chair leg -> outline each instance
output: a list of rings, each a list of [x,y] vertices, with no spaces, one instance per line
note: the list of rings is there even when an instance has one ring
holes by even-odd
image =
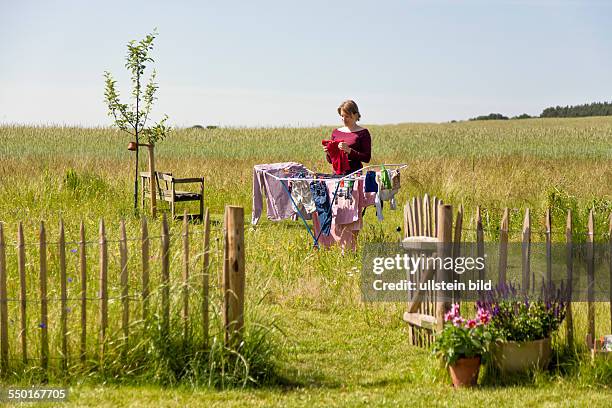
[[[203,196],[200,200],[200,208],[199,219],[203,222],[204,207],[203,198]]]
[[[173,201],[171,201],[171,214],[173,221],[175,218],[175,202]]]

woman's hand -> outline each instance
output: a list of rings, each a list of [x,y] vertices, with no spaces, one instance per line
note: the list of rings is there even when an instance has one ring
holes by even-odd
[[[343,150],[346,154],[349,154],[351,150],[351,148],[344,142],[340,142],[338,145],[339,149]]]

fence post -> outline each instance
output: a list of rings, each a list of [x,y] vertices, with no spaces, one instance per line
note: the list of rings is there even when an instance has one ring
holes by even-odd
[[[588,222],[587,245],[587,325],[588,332],[587,335],[587,341],[589,348],[593,348],[595,340],[595,324],[594,295],[594,218],[593,209],[591,209],[589,215]]]
[[[148,317],[149,297],[149,259],[150,253],[148,227],[146,217],[143,217],[141,223],[141,251],[142,273],[142,290],[141,294],[142,300],[142,317],[146,326]]]
[[[122,323],[123,339],[125,347],[124,351],[126,351],[128,345],[129,337],[129,285],[128,287],[129,278],[127,265],[128,259],[127,236],[126,234],[125,221],[121,219],[120,226],[120,265],[121,269],[120,278],[121,291],[122,313]]]
[[[573,281],[573,248],[572,225],[572,215],[571,210],[568,209],[566,225],[566,265],[568,285],[568,296],[566,310],[566,335],[569,347],[572,347],[574,334],[573,325],[572,303]]]
[[[226,238],[224,272],[223,274],[224,278],[223,286],[224,290],[224,316],[225,338],[226,344],[238,344],[241,340],[244,321],[244,294],[245,272],[244,231],[244,211],[242,207],[234,206],[225,206],[225,230]]]
[[[46,251],[47,253],[46,236],[44,222],[41,221],[40,228],[39,248],[40,274],[40,289],[41,321],[39,325],[41,332],[41,366],[43,370],[47,370],[48,366],[49,352],[48,337],[47,290],[47,266]]]
[[[161,231],[162,270],[161,277],[162,313],[162,332],[165,337],[169,334],[170,318],[169,291],[169,253],[170,239],[166,213],[163,213]]]
[[[7,275],[5,246],[3,223],[0,221],[0,364],[1,374],[5,375],[8,371],[9,356],[8,351],[8,321],[7,288]]]
[[[499,282],[505,284],[506,282],[507,262],[508,240],[509,208],[505,207],[500,227],[500,238],[499,269]]]
[[[66,370],[68,366],[68,355],[67,338],[68,334],[67,325],[67,298],[66,275],[65,239],[65,233],[63,220],[60,218],[59,231],[59,240],[58,244],[59,254],[60,284],[60,294],[61,302],[60,321],[61,343],[61,350],[62,354],[61,361],[61,366],[62,370]]]
[[[531,243],[531,228],[530,209],[526,207],[523,225],[522,236],[522,252],[522,291],[523,295],[527,296],[529,292],[530,286],[530,257],[531,253],[530,249]]]
[[[187,212],[185,208],[183,219],[183,272],[182,298],[183,302],[182,309],[183,331],[184,339],[189,339],[189,226]]]
[[[202,303],[203,323],[204,345],[206,349],[208,347],[209,327],[209,289],[210,257],[210,226],[209,209],[206,208],[204,219],[204,245],[203,268],[203,296]]]
[[[453,209],[451,205],[440,205],[437,210],[438,212],[438,229],[437,233],[438,243],[438,248],[437,252],[439,257],[446,258],[451,256],[452,252],[452,227]],[[442,290],[437,292],[436,307],[436,321],[437,329],[442,330],[444,323],[444,315],[450,308],[450,302],[446,291]],[[449,282],[449,272],[443,267],[437,271],[436,283]]]
[[[99,334],[100,360],[101,365],[103,365],[104,361],[106,345],[106,333],[108,313],[107,284],[108,255],[107,250],[107,241],[105,231],[104,219],[101,219],[99,229],[100,264],[99,296],[100,310],[100,330]]]
[[[80,273],[81,295],[81,324],[80,359],[83,364],[86,360],[86,352],[87,320],[87,279],[86,244],[86,239],[84,223],[81,219],[80,228],[80,239],[79,243],[80,261]]]
[[[18,265],[20,285],[20,324],[21,329],[20,333],[22,352],[22,357],[24,365],[27,364],[28,357],[27,356],[27,335],[26,294],[26,264],[25,243],[22,222],[19,222],[17,235],[18,257]]]

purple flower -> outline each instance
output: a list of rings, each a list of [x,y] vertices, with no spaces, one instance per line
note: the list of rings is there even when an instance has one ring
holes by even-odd
[[[78,250],[75,248],[74,248],[69,251],[72,253],[77,253]]]
[[[71,277],[70,277],[67,279],[68,283],[72,283],[73,282],[73,278]]]
[[[39,328],[44,329],[47,327],[46,324],[41,322],[38,326]]]

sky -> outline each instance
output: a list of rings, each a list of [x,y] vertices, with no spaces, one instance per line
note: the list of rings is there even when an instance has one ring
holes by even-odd
[[[545,107],[612,100],[612,1],[315,1],[138,1],[0,0],[0,123],[48,125],[107,126],[113,124],[104,101],[104,71],[112,72],[125,103],[130,93],[130,77],[124,66],[128,41],[141,39],[156,28],[158,33],[151,56],[156,60],[147,70],[156,69],[159,88],[153,117],[154,121],[167,114],[173,126],[210,125],[239,127],[282,126],[306,126],[341,124],[335,108],[347,98],[358,102],[364,125],[409,122],[446,122],[496,112],[511,116],[526,113],[538,116]]]

